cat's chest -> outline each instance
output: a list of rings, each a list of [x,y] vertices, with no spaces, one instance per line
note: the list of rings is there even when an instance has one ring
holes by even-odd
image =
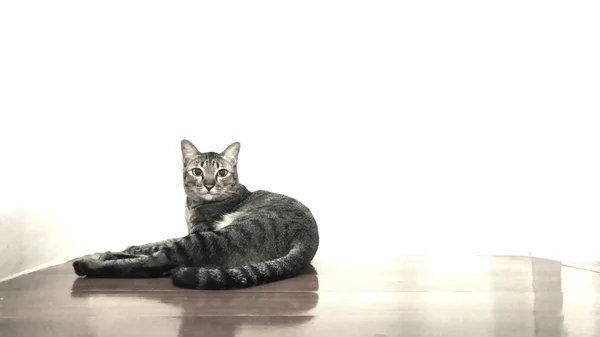
[[[234,223],[237,218],[241,215],[241,212],[231,212],[233,213],[228,213],[223,215],[221,219],[216,221],[212,224],[212,226],[215,230],[219,230],[229,226],[233,223]]]
[[[210,209],[191,209],[186,206],[185,215],[186,221],[188,225],[188,229],[197,228],[203,227],[206,230],[218,230],[230,226],[241,214],[241,212],[237,211],[225,213],[219,212],[210,212]]]

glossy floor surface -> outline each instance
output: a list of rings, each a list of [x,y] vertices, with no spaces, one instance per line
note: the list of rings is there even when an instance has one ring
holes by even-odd
[[[560,262],[526,257],[440,257],[406,256],[381,260],[355,260],[315,259],[312,269],[303,276],[251,289],[231,291],[198,291],[175,288],[167,279],[77,279],[68,263],[0,283],[0,336],[162,336],[405,336],[482,337],[517,336],[600,336],[600,264],[566,265]]]

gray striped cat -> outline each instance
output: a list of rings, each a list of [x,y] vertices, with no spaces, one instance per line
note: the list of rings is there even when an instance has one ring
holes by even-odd
[[[240,143],[233,143],[221,153],[209,152],[201,153],[189,140],[181,140],[181,147],[183,158],[183,179],[186,196],[186,216],[189,234],[183,237],[128,248],[121,252],[106,252],[97,259],[86,257],[73,261],[74,272],[80,276],[106,278],[160,277],[169,275],[174,285],[185,288],[206,289],[224,289],[245,288],[293,277],[302,273],[312,260],[318,248],[319,236],[316,221],[308,208],[293,198],[263,190],[251,192],[239,183],[237,168]]]

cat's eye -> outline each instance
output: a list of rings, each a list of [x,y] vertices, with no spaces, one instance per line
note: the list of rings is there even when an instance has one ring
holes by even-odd
[[[220,169],[217,173],[219,177],[225,177],[228,173],[229,172],[225,169]]]
[[[198,168],[193,168],[191,171],[192,175],[196,176],[197,177],[198,177],[203,175],[202,170]]]

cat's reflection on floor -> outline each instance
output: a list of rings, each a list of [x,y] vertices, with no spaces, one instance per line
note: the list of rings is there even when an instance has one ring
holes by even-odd
[[[165,285],[166,279],[137,279],[133,280],[99,279],[76,279],[72,287],[71,296],[78,298],[86,298],[90,312],[89,326],[95,336],[114,334],[122,336],[136,332],[132,335],[189,336],[234,336],[239,333],[246,335],[263,334],[265,329],[276,330],[303,324],[308,322],[314,318],[312,311],[318,304],[318,295],[319,283],[316,270],[311,265],[302,276],[248,289],[225,291],[202,291],[181,289]],[[135,290],[135,284],[143,284],[140,290]],[[153,289],[152,281],[160,285]]]

